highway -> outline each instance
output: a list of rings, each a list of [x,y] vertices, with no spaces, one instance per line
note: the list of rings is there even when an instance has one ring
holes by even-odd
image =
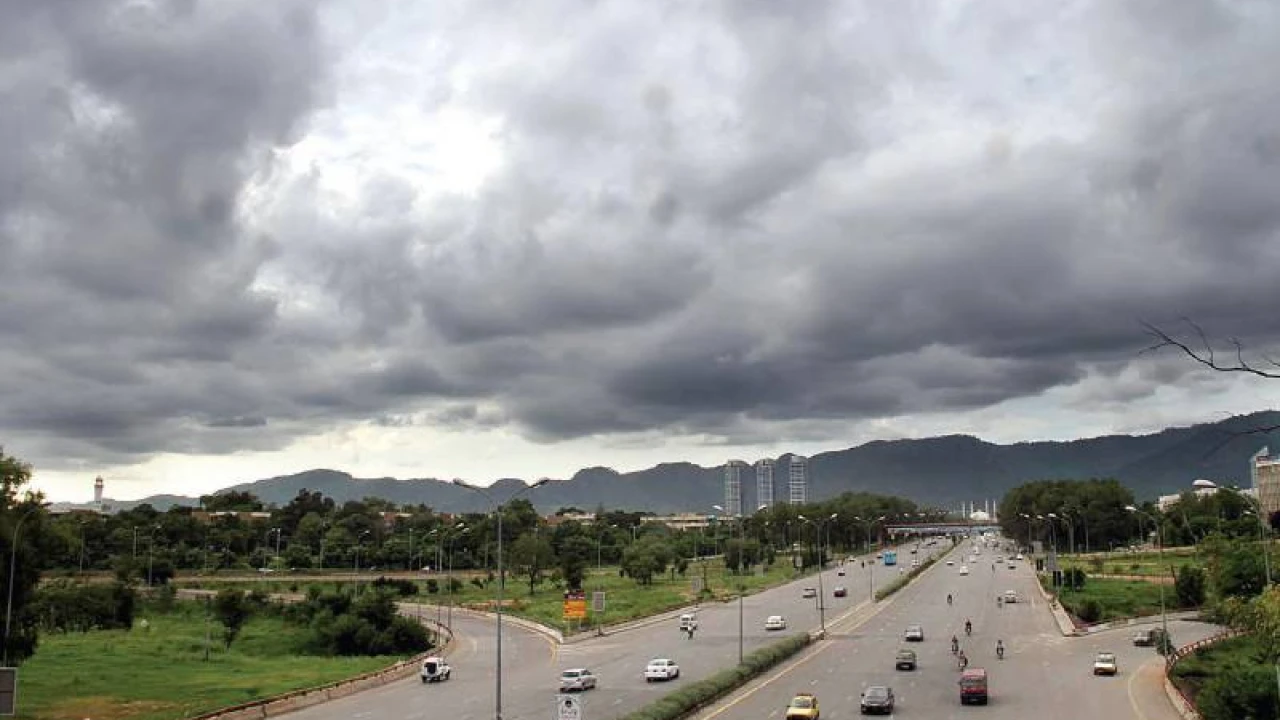
[[[703,604],[698,610],[699,628],[692,641],[680,632],[674,619],[559,646],[544,635],[504,622],[503,643],[503,719],[508,720],[548,720],[552,715],[560,670],[575,667],[589,667],[599,678],[599,688],[582,694],[585,720],[604,720],[630,712],[690,682],[736,664],[738,655],[738,603]],[[411,720],[440,717],[447,708],[449,720],[484,720],[494,718],[494,619],[454,611],[454,625],[457,645],[448,658],[454,670],[450,681],[424,685],[414,678],[301,710],[290,715],[299,720]],[[802,599],[802,588],[819,586],[815,575],[745,598],[743,605],[744,650],[747,654],[786,635],[818,628],[820,620],[815,599]],[[877,588],[897,576],[896,569],[861,567],[856,559],[842,568],[832,567],[823,573],[827,625],[852,612],[867,600],[872,580]],[[681,677],[666,683],[646,683],[641,675],[649,658],[668,657],[680,664]],[[765,617],[781,613],[789,621],[787,631],[768,633],[762,628]],[[833,598],[833,589],[839,584],[848,588],[848,598]],[[903,549],[898,561],[909,565],[911,556]],[[937,546],[921,550],[943,551],[948,544],[941,540]],[[423,616],[434,618],[435,609],[424,609]]]
[[[818,696],[823,719],[858,716],[861,691],[869,685],[889,685],[898,699],[894,718],[955,718],[979,716],[993,720],[1046,720],[1091,718],[1153,720],[1178,717],[1159,690],[1161,658],[1151,649],[1131,646],[1132,629],[1114,630],[1083,638],[1064,638],[1058,631],[1035,585],[1034,573],[1025,561],[1013,571],[1002,565],[992,572],[993,551],[985,549],[967,577],[958,575],[961,553],[951,553],[955,566],[938,563],[861,626],[852,621],[835,626],[828,639],[714,707],[699,714],[698,720],[759,720],[783,717],[786,705],[795,692],[811,692]],[[987,707],[959,705],[958,673],[949,643],[953,634],[959,637],[972,667],[986,667],[990,675],[990,703]],[[1212,625],[1179,621],[1169,626],[1175,643],[1181,646],[1214,633]],[[1093,654],[1103,649],[1117,652],[1121,672],[1115,677],[1092,676]],[[902,646],[917,650],[920,667],[915,671],[895,671],[894,654]],[[903,643],[901,635],[908,624],[924,625],[924,643]],[[1023,602],[997,609],[995,595],[1011,588]],[[997,638],[1006,644],[1005,660],[998,660],[994,653]],[[963,628],[966,617],[973,621],[974,635],[966,638]],[[1146,708],[1160,709],[1162,701],[1170,713],[1157,714]],[[954,595],[955,605],[947,606],[946,594]]]

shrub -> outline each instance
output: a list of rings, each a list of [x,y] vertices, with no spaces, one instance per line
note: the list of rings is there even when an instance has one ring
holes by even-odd
[[[1104,562],[1103,558],[1099,557],[1095,557],[1090,560],[1090,566],[1095,573],[1101,573],[1104,568]]]
[[[431,578],[426,581],[426,589],[427,593],[433,595],[438,593],[440,589],[438,581],[434,578]]]
[[[1094,623],[1101,619],[1103,611],[1101,604],[1096,599],[1086,599],[1076,607],[1075,614],[1083,621],[1087,623]]]
[[[410,580],[402,578],[393,579],[385,577],[379,577],[372,582],[373,588],[388,588],[392,589],[402,597],[409,597],[417,595],[419,591],[417,584]]]
[[[1206,600],[1206,573],[1200,568],[1187,565],[1180,568],[1176,574],[1175,589],[1179,607],[1185,608],[1200,607]]]
[[[1205,720],[1237,720],[1241,718],[1258,718],[1275,717],[1277,690],[1272,668],[1263,664],[1251,666],[1236,665],[1210,678],[1196,698],[1196,704]]]
[[[111,585],[85,585],[66,580],[57,580],[39,588],[32,602],[30,611],[43,630],[60,631],[86,631],[94,629],[111,629],[128,628],[132,626],[137,599],[137,593],[131,586],[118,582]]]

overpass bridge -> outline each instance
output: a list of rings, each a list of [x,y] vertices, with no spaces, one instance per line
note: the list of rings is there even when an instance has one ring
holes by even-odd
[[[917,535],[930,535],[935,536],[961,534],[967,535],[999,531],[999,525],[989,521],[962,521],[958,522],[900,523],[885,525],[886,532],[893,537]]]

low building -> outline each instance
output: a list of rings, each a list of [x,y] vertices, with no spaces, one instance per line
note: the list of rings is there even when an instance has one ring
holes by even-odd
[[[714,517],[703,514],[693,513],[677,513],[679,514],[656,516],[643,516],[640,521],[645,524],[651,524],[655,523],[662,524],[674,530],[684,530],[704,528],[710,525]]]

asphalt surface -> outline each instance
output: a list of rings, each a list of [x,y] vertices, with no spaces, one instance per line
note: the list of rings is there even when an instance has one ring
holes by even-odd
[[[962,554],[952,553],[956,566],[938,563],[861,625],[856,617],[835,626],[827,640],[698,716],[699,720],[759,720],[783,717],[790,698],[799,691],[817,694],[823,718],[844,718],[860,714],[860,694],[869,685],[887,685],[895,691],[897,706],[892,717],[942,719],[980,716],[994,720],[1115,719],[1161,720],[1179,717],[1162,693],[1161,658],[1151,649],[1131,645],[1132,628],[1115,629],[1083,638],[1064,638],[1058,630],[1035,585],[1034,573],[1024,561],[1013,571],[1002,564],[992,571],[995,552],[985,549],[967,577],[958,574]],[[957,635],[972,667],[986,667],[990,677],[988,706],[960,706],[957,669],[950,645],[951,635]],[[1215,633],[1217,629],[1202,623],[1176,622],[1169,626],[1175,644],[1183,645]],[[1112,678],[1092,676],[1092,660],[1099,649],[1117,653],[1120,673]],[[914,671],[897,671],[894,666],[895,652],[905,646],[917,651],[920,666]],[[907,643],[900,639],[908,624],[922,624],[926,641]],[[996,593],[1015,589],[1022,602],[997,608]],[[996,658],[996,639],[1003,639],[1007,651],[1003,660]],[[968,638],[962,629],[966,618],[973,621],[974,633]],[[944,598],[951,592],[956,602],[949,607]]]
[[[697,611],[699,627],[693,639],[688,639],[675,620],[618,632],[563,646],[538,633],[505,622],[503,633],[503,720],[553,720],[560,671],[585,666],[600,678],[598,688],[581,694],[584,720],[609,720],[636,709],[690,682],[737,664],[739,644],[739,608],[737,602],[704,604]],[[447,717],[451,720],[478,720],[495,718],[494,619],[454,610],[455,648],[448,657],[454,673],[449,681],[424,685],[416,677],[299,711],[289,717],[301,720],[340,720],[372,718],[391,720]],[[816,599],[803,599],[802,588],[819,586],[816,574],[745,598],[742,604],[742,647],[745,654],[791,634],[817,629],[821,621]],[[832,567],[823,573],[824,615],[829,625],[869,607],[869,592],[898,576],[899,568],[862,567],[857,559],[841,567]],[[642,673],[650,658],[670,657],[680,665],[680,677],[670,682],[646,683]],[[781,613],[789,624],[784,632],[766,632],[763,627],[766,616]],[[833,598],[834,587],[843,585],[849,591],[846,598]],[[908,567],[913,556],[901,548],[898,561]],[[947,543],[941,540],[938,545],[921,551],[944,552]],[[423,608],[423,616],[434,618],[436,610]]]

